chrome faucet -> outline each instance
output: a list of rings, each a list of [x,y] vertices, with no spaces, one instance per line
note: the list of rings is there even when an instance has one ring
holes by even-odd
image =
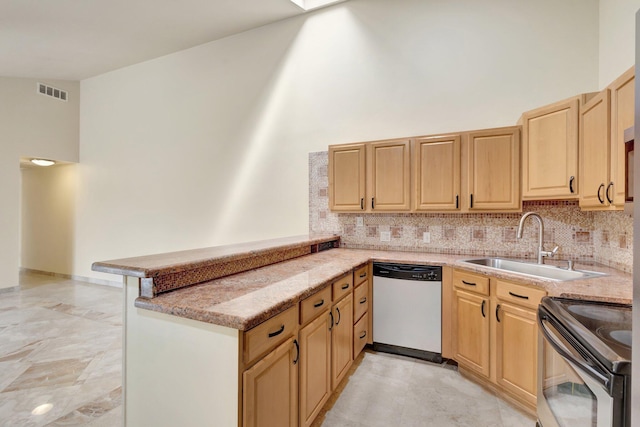
[[[553,257],[558,251],[559,247],[557,246],[551,251],[544,251],[544,226],[543,221],[539,214],[532,212],[527,212],[521,217],[518,228],[517,233],[517,238],[520,239],[523,237],[523,226],[526,219],[531,216],[532,218],[536,219],[539,225],[539,240],[538,245],[537,264],[544,264],[544,257]]]

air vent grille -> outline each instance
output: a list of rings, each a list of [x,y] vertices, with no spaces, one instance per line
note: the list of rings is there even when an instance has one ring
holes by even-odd
[[[68,92],[42,83],[37,83],[37,89],[38,93],[42,95],[52,97],[66,102],[68,99]]]

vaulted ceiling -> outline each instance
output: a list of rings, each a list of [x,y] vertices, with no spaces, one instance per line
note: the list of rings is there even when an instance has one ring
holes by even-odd
[[[304,13],[303,9],[289,0],[0,0],[0,76],[73,80],[80,80],[171,53]]]

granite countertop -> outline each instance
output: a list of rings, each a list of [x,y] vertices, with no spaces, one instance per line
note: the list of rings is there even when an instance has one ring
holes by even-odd
[[[290,307],[328,285],[337,277],[350,272],[359,265],[372,261],[451,266],[508,280],[518,283],[533,285],[543,288],[552,296],[557,296],[632,304],[632,275],[609,268],[577,264],[575,268],[604,272],[609,276],[562,282],[526,277],[516,274],[461,262],[471,256],[408,252],[382,251],[337,248],[308,255],[161,294],[152,299],[139,298],[135,301],[137,307],[243,330],[247,330]]]
[[[106,273],[123,275],[144,278],[148,278],[191,270],[214,264],[219,264],[264,254],[270,252],[275,248],[282,249],[289,249],[305,247],[316,245],[335,240],[339,240],[339,236],[333,235],[302,235],[296,236],[260,241],[173,252],[103,261],[93,263],[92,270]]]

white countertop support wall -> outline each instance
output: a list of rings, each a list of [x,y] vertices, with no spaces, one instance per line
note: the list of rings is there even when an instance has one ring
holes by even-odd
[[[124,374],[125,426],[181,427],[222,426],[238,426],[239,389],[238,370],[239,330],[137,308],[133,304],[139,293],[139,278],[126,277],[125,296]]]

